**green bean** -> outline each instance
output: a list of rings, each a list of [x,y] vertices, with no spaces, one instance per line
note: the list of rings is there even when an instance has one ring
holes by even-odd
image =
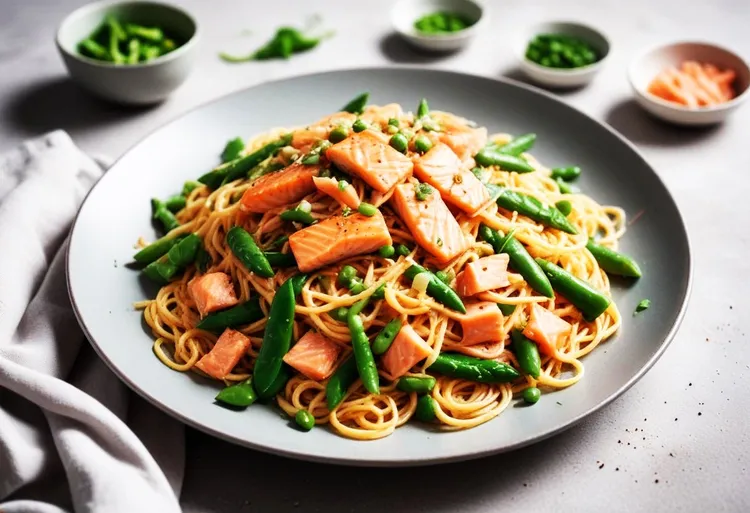
[[[326,396],[327,406],[330,411],[334,411],[343,400],[349,388],[359,376],[356,360],[352,354],[346,361],[345,360],[330,378],[326,386]]]
[[[527,173],[535,171],[535,168],[522,158],[517,156],[506,154],[492,148],[485,148],[475,155],[475,160],[478,165],[485,167],[494,166],[498,166],[503,170],[521,173]]]
[[[296,208],[281,212],[279,215],[280,219],[290,222],[296,222],[307,225],[311,225],[316,222],[315,218],[308,212]]]
[[[337,143],[342,141],[349,136],[349,132],[347,128],[343,126],[336,126],[330,133],[328,139],[332,143]]]
[[[288,241],[289,237],[288,235],[282,235],[273,241],[269,246],[270,249],[278,249],[282,248],[287,241]]]
[[[428,273],[431,277],[426,290],[427,294],[432,297],[437,301],[446,306],[461,313],[466,313],[466,308],[456,292],[446,284],[440,280],[432,273],[420,265],[414,264],[405,271],[404,275],[409,279],[413,280],[417,274]]]
[[[446,376],[459,378],[482,383],[501,383],[513,381],[521,376],[513,367],[505,363],[492,360],[486,360],[455,353],[441,353],[433,364],[428,369]]]
[[[254,323],[264,317],[258,297],[252,297],[246,302],[221,311],[210,313],[197,324],[196,328],[217,333],[221,333],[227,328]]]
[[[649,299],[642,299],[637,305],[635,309],[634,314],[635,315],[647,309],[651,306],[651,300]]]
[[[238,408],[245,408],[253,404],[257,399],[257,395],[253,388],[251,378],[248,379],[239,383],[226,387],[219,392],[215,398],[216,401]]]
[[[508,316],[512,315],[515,311],[517,307],[517,305],[505,304],[497,303],[499,309],[504,316]]]
[[[424,377],[406,376],[399,379],[397,386],[398,389],[406,392],[415,392],[419,394],[427,394],[433,389],[436,383],[436,379],[430,376]]]
[[[172,246],[166,253],[158,259],[148,264],[142,271],[148,278],[157,283],[166,283],[172,279],[180,270],[194,261],[197,251],[201,244],[201,240],[199,236],[193,233],[183,238],[177,243]]]
[[[418,400],[414,415],[417,420],[428,423],[436,421],[436,411],[438,407],[434,399],[429,395],[422,395]]]
[[[428,103],[426,99],[422,98],[419,103],[417,111],[417,116],[418,118],[422,118],[428,115],[429,115],[430,111]]]
[[[635,260],[628,256],[596,243],[590,238],[586,246],[592,254],[601,267],[608,273],[628,277],[640,278],[642,274],[641,270]]]
[[[137,64],[140,56],[140,41],[137,39],[131,39],[128,43],[128,54],[126,58],[126,64]]]
[[[549,280],[542,269],[536,262],[523,245],[510,233],[506,236],[482,224],[479,230],[479,235],[492,245],[495,252],[499,253],[503,252],[508,254],[511,267],[521,274],[531,288],[545,296],[550,298],[554,296],[554,292]]]
[[[601,315],[610,305],[611,299],[596,289],[586,282],[566,271],[560,267],[538,257],[536,261],[542,268],[549,279],[554,290],[579,309],[583,314],[584,319],[591,322]]]
[[[411,252],[411,251],[406,245],[402,244],[399,244],[395,246],[395,251],[398,256],[408,256]]]
[[[156,260],[167,253],[171,247],[181,240],[182,237],[171,237],[167,235],[153,242],[136,253],[133,258],[137,262],[141,264],[148,264]]]
[[[364,92],[353,99],[342,108],[342,111],[355,114],[362,114],[366,106],[369,99],[369,92]]]
[[[379,380],[378,373],[374,358],[366,332],[362,321],[359,315],[369,301],[369,297],[355,303],[349,310],[347,322],[351,337],[351,342],[358,371],[364,387],[370,393],[375,394],[379,394]]]
[[[385,353],[391,345],[402,327],[402,320],[400,317],[396,317],[387,323],[374,340],[372,344],[372,350],[375,355],[381,355]]]
[[[535,142],[537,136],[533,133],[529,133],[513,139],[507,144],[497,147],[497,152],[508,155],[518,156],[532,148]]]
[[[267,144],[249,155],[239,157],[218,167],[198,178],[198,181],[206,185],[212,190],[216,189],[223,184],[227,183],[246,176],[248,172],[257,166],[262,162],[275,154],[282,148],[290,144],[291,140],[291,134],[287,134],[278,139]]]
[[[119,45],[120,41],[124,41],[128,38],[124,30],[118,21],[112,16],[107,16],[106,21],[110,31],[109,44],[109,52],[113,62],[120,64],[124,63],[125,59],[119,49]]]
[[[146,27],[135,24],[125,24],[125,32],[130,36],[154,43],[162,42],[164,35],[163,31],[157,27]]]
[[[541,360],[537,344],[530,340],[518,329],[513,329],[511,333],[511,337],[513,345],[513,350],[516,356],[520,369],[534,378],[539,378],[541,371]]]
[[[386,258],[392,258],[395,254],[395,248],[391,245],[387,245],[380,248],[379,247],[378,253],[381,257]]]
[[[358,118],[359,119],[356,119],[352,126],[352,128],[355,133],[359,133],[367,129],[368,128],[368,124],[364,121],[362,119]]]
[[[142,44],[140,50],[140,57],[143,62],[147,62],[157,58],[161,55],[162,52],[160,47],[146,44]]]
[[[560,179],[555,180],[555,181],[558,186],[560,193],[565,194],[572,194],[574,191],[572,187],[567,183]]]
[[[276,292],[272,301],[262,343],[254,369],[254,378],[257,391],[262,395],[267,394],[278,375],[282,366],[282,359],[289,350],[294,326],[295,294],[292,280],[288,279]]]
[[[378,208],[373,205],[369,203],[365,202],[361,202],[356,210],[361,214],[368,217],[372,217],[378,213]]]
[[[263,253],[272,267],[280,267],[284,268],[289,267],[296,267],[297,265],[296,259],[292,253],[284,253],[268,251]]]
[[[84,56],[99,60],[107,61],[111,61],[112,59],[107,49],[92,39],[88,38],[81,41],[78,45],[78,51]]]
[[[171,196],[171,197],[164,201],[164,205],[165,205],[167,209],[174,213],[178,212],[185,207],[186,203],[186,198],[182,194],[178,195]]]
[[[399,132],[395,134],[391,137],[389,141],[389,145],[396,150],[402,153],[406,153],[408,146],[408,140],[405,135]]]
[[[339,322],[346,323],[348,316],[349,308],[345,307],[339,307],[329,312],[329,315],[334,319]]]
[[[242,138],[238,137],[228,141],[221,155],[221,159],[223,163],[227,163],[240,157],[243,152],[245,148],[245,143]]]
[[[496,197],[496,202],[500,207],[510,211],[515,211],[539,222],[547,226],[558,229],[571,234],[578,234],[577,230],[560,211],[553,207],[544,205],[540,201],[533,197],[522,193],[516,192],[504,187],[491,184],[485,185],[489,189],[491,196]]]
[[[203,185],[199,182],[191,180],[189,180],[184,183],[182,191],[182,195],[184,196],[188,196],[193,190]]]
[[[274,272],[268,260],[256,243],[252,236],[240,226],[235,226],[227,232],[226,241],[235,257],[240,261],[245,268],[253,272],[260,277],[269,278],[274,277]]]
[[[576,166],[569,166],[571,167],[554,168],[551,172],[551,178],[555,179],[559,179],[568,182],[575,180],[581,175],[581,171],[580,167]]]
[[[152,199],[153,218],[159,221],[162,225],[166,233],[168,233],[181,225],[172,212],[170,212],[165,203],[156,198]]]
[[[538,388],[534,387],[529,387],[524,390],[522,394],[524,401],[529,404],[534,404],[538,402],[541,396],[541,392]]]
[[[315,418],[310,412],[306,410],[301,409],[296,412],[295,417],[295,421],[298,426],[304,431],[308,431],[312,430],[315,425]]]
[[[430,139],[423,135],[420,135],[416,137],[414,144],[416,151],[420,153],[425,153],[429,151],[432,147],[432,143]]]
[[[555,206],[561,213],[567,217],[568,216],[569,216],[572,211],[572,204],[570,201],[566,200],[561,200],[557,202],[556,201]]]
[[[196,252],[196,256],[195,260],[197,268],[200,272],[204,273],[213,265],[213,261],[211,256],[205,248],[203,244],[201,244]]]

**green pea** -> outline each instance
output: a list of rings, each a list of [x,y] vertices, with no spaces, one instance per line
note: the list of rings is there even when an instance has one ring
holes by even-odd
[[[434,274],[439,280],[446,284],[450,284],[450,276],[447,272],[443,271],[438,271]]]
[[[387,245],[380,248],[379,248],[378,252],[380,256],[386,258],[390,258],[394,256],[395,252],[395,248],[391,245]]]
[[[534,404],[538,402],[541,396],[541,392],[538,388],[534,387],[529,387],[523,391],[522,395],[525,402],[529,404]]]
[[[390,118],[387,123],[390,127],[391,126],[398,128],[400,127],[400,123],[398,119],[394,118]]]
[[[335,309],[330,312],[331,317],[340,322],[346,323],[349,310],[347,307],[340,307]]]
[[[350,281],[349,288],[350,292],[354,295],[357,295],[365,291],[368,288],[364,284],[360,278],[355,278]]]
[[[395,133],[390,139],[389,143],[391,147],[402,153],[406,153],[408,146],[408,140],[404,135],[400,133]]]
[[[361,214],[368,217],[371,217],[377,214],[378,210],[374,205],[365,202],[361,202],[357,210]]]
[[[361,119],[356,119],[352,126],[354,132],[357,133],[361,132],[367,129],[368,127],[367,123]]]
[[[313,415],[306,410],[298,410],[295,416],[295,422],[302,430],[306,431],[310,431],[315,425],[315,419]]]
[[[395,246],[395,251],[397,255],[402,256],[408,256],[411,252],[411,251],[406,245],[402,244],[399,244]]]
[[[331,143],[337,143],[342,141],[348,137],[349,133],[348,129],[343,126],[336,126],[331,132],[328,138]]]
[[[345,265],[339,272],[338,277],[338,281],[342,284],[347,286],[353,279],[357,277],[357,270],[353,266],[349,265]]]
[[[429,151],[432,147],[432,143],[429,138],[423,135],[419,135],[415,140],[414,145],[416,150],[420,153],[425,153]]]
[[[555,207],[567,217],[572,211],[572,205],[570,201],[566,200],[561,200],[561,201],[556,202]]]

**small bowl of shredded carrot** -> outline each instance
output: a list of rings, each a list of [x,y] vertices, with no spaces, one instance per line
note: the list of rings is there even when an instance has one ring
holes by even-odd
[[[750,67],[740,56],[726,49],[709,43],[681,42],[651,49],[635,60],[631,66],[629,75],[636,99],[643,108],[655,116],[672,123],[686,125],[706,125],[721,122],[747,98],[750,81]]]

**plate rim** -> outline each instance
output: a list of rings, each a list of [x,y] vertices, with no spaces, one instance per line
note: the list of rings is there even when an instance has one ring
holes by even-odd
[[[497,77],[462,71],[406,65],[382,65],[334,69],[285,76],[244,87],[192,107],[178,114],[142,136],[115,159],[86,194],[77,211],[68,234],[65,256],[65,272],[68,295],[77,321],[90,345],[113,373],[134,392],[164,413],[197,430],[215,437],[246,448],[289,458],[313,462],[361,467],[413,467],[466,461],[512,451],[540,442],[573,427],[589,416],[605,407],[620,397],[644,376],[663,355],[674,339],[684,319],[692,292],[694,267],[690,237],[684,218],[674,197],[660,176],[635,144],[607,123],[564,101],[553,93],[509,77],[501,76]],[[87,326],[73,293],[70,258],[73,236],[78,225],[79,218],[89,198],[108,175],[109,170],[133,150],[154,134],[194,112],[233,96],[243,94],[254,88],[270,84],[331,74],[367,72],[378,72],[387,73],[395,70],[422,73],[435,73],[491,81],[501,84],[514,86],[545,97],[574,111],[613,135],[646,164],[674,207],[680,230],[686,244],[687,277],[675,320],[653,355],[632,377],[606,398],[565,422],[533,437],[500,447],[489,448],[459,455],[414,459],[355,460],[332,456],[319,456],[295,451],[269,447],[217,430],[206,424],[182,414],[146,392],[120,370],[94,339]]]

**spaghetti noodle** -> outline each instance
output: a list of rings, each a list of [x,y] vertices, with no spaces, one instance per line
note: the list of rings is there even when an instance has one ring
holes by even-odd
[[[482,292],[470,299],[516,306],[503,320],[500,339],[469,346],[462,344],[462,315],[416,288],[403,275],[414,262],[428,269],[439,269],[454,279],[467,265],[493,253],[493,247],[478,236],[481,224],[512,234],[533,256],[552,262],[609,297],[609,279],[586,246],[590,237],[599,237],[598,244],[614,249],[625,230],[625,214],[620,208],[600,205],[585,194],[564,194],[549,170],[527,153],[522,156],[536,170],[526,173],[508,172],[495,165],[484,169],[486,181],[534,197],[547,206],[566,199],[572,208],[567,218],[579,233],[565,233],[490,202],[476,215],[454,214],[469,244],[467,249],[444,265],[421,247],[389,202],[392,193],[374,193],[360,178],[350,178],[359,198],[368,200],[381,210],[394,243],[410,247],[410,254],[384,257],[376,253],[356,255],[309,272],[296,305],[292,340],[299,340],[306,331],[314,330],[342,348],[337,367],[351,354],[351,335],[346,323],[333,317],[334,311],[369,297],[378,286],[385,284],[383,300],[371,302],[361,318],[368,336],[372,337],[394,317],[402,317],[431,349],[431,355],[410,369],[406,376],[432,375],[437,382],[429,394],[434,400],[436,422],[447,430],[472,428],[495,417],[508,407],[514,395],[531,386],[549,391],[573,385],[585,376],[582,358],[615,333],[622,319],[614,303],[592,321],[585,320],[580,310],[558,294],[551,298],[538,294],[517,272],[508,272],[508,286]],[[280,220],[279,212],[295,206],[299,201],[261,213],[248,213],[241,208],[241,198],[253,181],[241,177],[212,190],[204,185],[188,193],[185,206],[175,215],[181,226],[171,231],[169,237],[194,233],[200,236],[211,261],[207,272],[222,272],[230,276],[240,303],[258,296],[264,319],[235,328],[250,339],[250,348],[224,380],[227,385],[245,380],[251,375],[262,342],[270,306],[276,292],[285,280],[298,272],[295,268],[277,269],[273,278],[263,278],[245,268],[227,245],[226,234],[233,226],[243,226],[264,250],[304,226]],[[371,441],[388,435],[415,415],[418,394],[397,389],[397,380],[380,366],[380,394],[370,394],[357,379],[349,388],[343,401],[331,412],[326,404],[326,384],[296,372],[276,397],[277,404],[292,417],[300,409],[308,410],[319,424],[327,424],[344,437]],[[187,285],[202,272],[190,265],[180,277],[161,287],[155,299],[137,303],[155,338],[154,353],[166,366],[177,371],[202,373],[195,364],[216,345],[217,334],[195,328],[202,318]],[[537,379],[525,373],[511,383],[481,383],[433,373],[429,369],[440,353],[459,353],[486,360],[495,360],[520,368],[508,336],[513,328],[525,326],[535,303],[571,325],[551,353],[541,355],[541,372]],[[302,198],[311,205],[310,215],[318,222],[342,214],[342,204],[318,190]],[[337,274],[343,265],[354,266],[367,289],[357,294],[337,283]],[[372,129],[387,132],[390,106],[367,108]],[[294,130],[276,129],[249,140],[246,154]],[[269,159],[287,164],[304,155],[290,145]],[[408,112],[398,116],[401,128],[418,134],[420,120]],[[466,122],[447,113],[433,112],[430,118],[442,126]],[[512,140],[508,134],[497,134],[488,138],[498,148]],[[289,241],[284,241],[279,251],[289,253]],[[463,165],[473,166],[472,158],[463,156]],[[434,130],[425,134],[435,139],[441,133]],[[418,158],[411,150],[407,156]]]

